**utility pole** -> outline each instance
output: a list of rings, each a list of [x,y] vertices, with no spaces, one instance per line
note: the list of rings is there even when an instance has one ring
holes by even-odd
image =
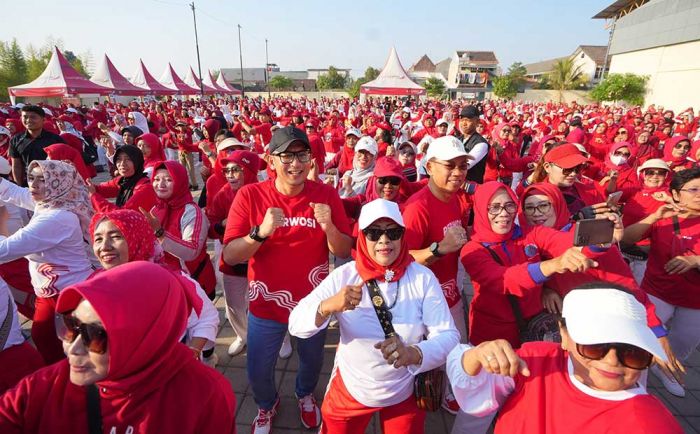
[[[244,83],[243,69],[242,56],[241,35],[241,27],[239,23],[238,25],[237,24],[238,28],[239,50],[240,62],[241,84],[241,95],[242,99],[245,96]]]
[[[201,69],[201,65],[199,49],[198,43],[197,24],[196,20],[195,5],[193,1],[190,5],[193,13],[194,27],[195,34],[196,50],[198,63],[198,67],[200,90],[200,97],[203,98],[204,96],[204,90]]]
[[[266,76],[266,85],[268,93],[268,99],[270,99],[271,98],[269,81],[269,69],[268,50],[268,40],[266,37],[265,41],[266,53],[266,65],[265,69],[266,73],[265,78]]]

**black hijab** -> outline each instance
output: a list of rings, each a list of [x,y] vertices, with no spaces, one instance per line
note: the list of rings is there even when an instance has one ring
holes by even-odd
[[[120,153],[125,153],[133,163],[134,167],[134,174],[129,177],[123,177],[118,181],[119,191],[116,200],[116,205],[121,208],[131,197],[138,182],[143,178],[147,178],[148,176],[144,171],[144,157],[140,149],[133,145],[125,145],[118,148],[115,153],[114,158],[115,166]]]

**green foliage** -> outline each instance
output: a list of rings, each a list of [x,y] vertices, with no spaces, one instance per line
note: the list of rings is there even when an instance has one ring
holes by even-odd
[[[344,89],[348,81],[348,78],[338,72],[338,69],[333,66],[329,66],[328,73],[322,74],[317,78],[316,82],[316,86],[318,90]]]
[[[624,101],[632,105],[643,105],[644,99],[646,92],[646,85],[650,76],[642,76],[631,73],[623,74],[610,74],[591,91],[591,97],[597,101]]]
[[[549,76],[545,74],[541,76],[539,80],[533,87],[535,89],[552,89],[552,86],[550,82]]]
[[[364,77],[367,81],[371,81],[377,78],[379,75],[381,71],[377,69],[370,66],[365,70]]]
[[[496,96],[500,98],[511,99],[517,94],[518,88],[517,84],[514,82],[513,78],[508,75],[502,75],[504,76],[495,77],[493,80],[493,92]]]
[[[82,75],[87,78],[89,78],[89,74],[86,70],[82,60],[71,51],[66,49],[63,53],[66,58],[71,65]]]
[[[426,90],[428,96],[435,97],[441,97],[444,95],[446,88],[445,84],[440,78],[430,77],[424,82],[423,86]]]
[[[359,97],[360,93],[360,87],[364,84],[373,80],[377,78],[380,72],[379,70],[370,66],[365,71],[364,76],[359,78],[356,80],[349,79],[347,85],[347,92],[351,98],[355,98]]]
[[[289,90],[293,89],[294,85],[293,80],[289,78],[282,75],[277,75],[272,77],[269,81],[269,85],[271,89],[279,91],[284,90]]]
[[[16,40],[15,38],[11,43],[0,42],[0,98],[5,99],[9,98],[7,88],[11,86],[19,85],[24,83],[27,75],[27,63],[23,53]]]
[[[50,55],[50,53],[48,57],[40,50],[35,49],[32,45],[29,45],[26,50],[27,74],[26,81],[28,82],[32,81],[38,77],[45,69],[47,65]]]
[[[526,67],[520,62],[514,62],[509,68],[507,74],[515,84],[519,87],[525,83],[527,71]]]
[[[553,66],[553,70],[548,77],[552,88],[559,91],[559,100],[562,101],[563,97],[563,91],[566,90],[580,89],[586,86],[589,80],[588,76],[582,72],[582,65],[575,66],[574,59],[568,57],[556,61]]]

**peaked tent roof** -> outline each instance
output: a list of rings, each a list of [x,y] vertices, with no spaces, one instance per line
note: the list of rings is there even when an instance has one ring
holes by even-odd
[[[51,58],[42,74],[33,81],[29,83],[7,88],[12,99],[17,96],[38,97],[61,97],[69,95],[86,94],[92,94],[107,95],[113,92],[112,89],[95,84],[76,71],[57,47],[54,47]]]
[[[224,89],[229,93],[233,95],[241,95],[242,93],[240,90],[233,88],[225,81],[224,77],[223,72],[220,72],[215,84]]]
[[[136,95],[134,96],[145,95],[152,92],[148,89],[138,87],[129,82],[116,68],[106,54],[105,54],[101,64],[90,79],[94,83],[112,89],[112,93],[119,95]]]
[[[183,80],[186,84],[198,90],[198,93],[200,93],[200,81],[192,67],[191,66],[188,72]],[[206,82],[203,85],[204,94],[208,94],[212,95],[221,92],[213,86],[209,86]]]
[[[222,87],[217,83],[212,74],[211,71],[207,71],[207,73],[203,79],[204,84],[214,88],[217,89],[217,92],[223,94],[229,94],[233,93],[227,88]]]
[[[138,87],[147,89],[151,92],[148,93],[155,95],[174,95],[178,93],[178,91],[169,88],[163,85],[155,79],[145,66],[142,60],[140,59],[137,69],[130,81],[133,84]]]
[[[392,47],[386,62],[382,70],[376,79],[361,86],[360,90],[362,94],[396,95],[422,95],[426,93],[425,89],[411,80],[408,76],[399,59],[394,47]]]
[[[200,94],[200,90],[191,86],[187,84],[179,77],[170,63],[169,62],[160,78],[160,82],[165,86],[173,90],[176,90],[178,94],[189,95],[196,95]]]

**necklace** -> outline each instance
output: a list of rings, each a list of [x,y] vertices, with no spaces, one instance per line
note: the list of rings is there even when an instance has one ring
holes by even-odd
[[[400,292],[399,293],[400,287],[400,278],[398,282],[397,280],[397,285],[396,294],[395,298],[392,304],[390,305],[385,301],[386,306],[387,304],[387,309],[390,310],[395,306],[398,300]],[[390,283],[390,282],[387,282],[387,291]]]

